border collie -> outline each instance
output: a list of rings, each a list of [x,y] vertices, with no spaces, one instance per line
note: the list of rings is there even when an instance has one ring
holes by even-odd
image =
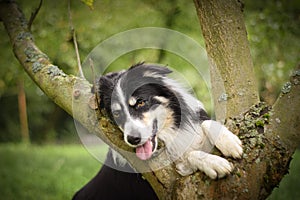
[[[99,107],[106,110],[110,118],[120,129],[123,133],[124,141],[130,146],[135,148],[136,156],[142,160],[147,160],[154,156],[158,148],[159,139],[164,145],[171,161],[175,163],[178,173],[184,176],[191,174],[199,169],[212,179],[221,178],[233,171],[233,165],[224,158],[209,153],[214,146],[218,148],[224,156],[230,156],[234,158],[241,158],[243,151],[241,142],[237,136],[232,133],[224,126],[216,121],[210,120],[201,102],[199,101],[178,83],[172,79],[166,76],[172,71],[167,68],[152,64],[139,63],[126,70],[110,73],[100,78],[95,86],[95,89],[100,98],[100,103]],[[115,151],[110,151],[106,162],[114,162],[114,165],[124,167],[130,167],[124,158]],[[96,177],[102,185],[93,184],[96,190],[108,183],[106,179],[101,179],[98,174]],[[134,176],[135,181],[128,182],[128,184],[134,184],[141,178],[139,174]],[[148,190],[152,187],[142,181],[143,187]],[[156,197],[152,190],[147,191]],[[133,192],[145,192],[141,189]],[[117,185],[117,180],[112,181]],[[99,174],[103,173],[103,167]],[[122,184],[118,187],[124,187]],[[103,195],[101,198],[106,199]]]

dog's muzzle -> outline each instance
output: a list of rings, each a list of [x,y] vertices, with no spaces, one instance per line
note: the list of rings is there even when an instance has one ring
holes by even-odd
[[[134,146],[136,146],[136,155],[139,159],[144,160],[151,158],[151,157],[156,150],[157,146],[157,135],[156,135],[158,130],[157,125],[157,120],[154,120],[153,123],[152,130],[152,134],[144,143],[140,144],[141,140],[142,140],[140,137],[130,136],[128,134],[127,139],[128,143],[129,143]],[[141,135],[139,134],[132,134],[135,135]]]

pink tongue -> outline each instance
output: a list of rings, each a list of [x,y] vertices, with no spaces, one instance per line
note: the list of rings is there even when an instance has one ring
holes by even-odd
[[[142,160],[146,160],[150,158],[152,154],[152,142],[149,140],[147,140],[147,142],[141,146],[137,147],[136,150],[136,156]]]

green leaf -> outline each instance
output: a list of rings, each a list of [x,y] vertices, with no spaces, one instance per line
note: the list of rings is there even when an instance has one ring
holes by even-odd
[[[87,5],[90,9],[91,9],[95,8],[93,6],[94,0],[82,0],[80,1]]]

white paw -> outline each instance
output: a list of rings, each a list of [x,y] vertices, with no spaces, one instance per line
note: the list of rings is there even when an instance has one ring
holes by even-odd
[[[212,179],[221,178],[231,173],[234,168],[232,164],[225,159],[221,157],[215,155],[209,154],[199,151],[194,151],[192,152],[191,152],[188,158],[189,163],[190,161],[191,166],[198,168],[199,170],[203,172]]]
[[[234,158],[241,158],[243,153],[242,143],[240,139],[235,135],[229,131],[226,127],[223,127],[223,128],[219,136],[215,142],[216,147],[226,156],[230,156]]]
[[[177,163],[176,166],[177,172],[182,176],[187,176],[193,173],[194,171],[191,167],[189,163],[187,162],[179,162],[181,163]]]
[[[230,156],[234,158],[241,158],[243,153],[242,143],[238,137],[231,132],[223,125],[218,122],[211,120],[205,120],[201,125],[202,128],[207,136],[211,142],[213,144],[226,156]]]

